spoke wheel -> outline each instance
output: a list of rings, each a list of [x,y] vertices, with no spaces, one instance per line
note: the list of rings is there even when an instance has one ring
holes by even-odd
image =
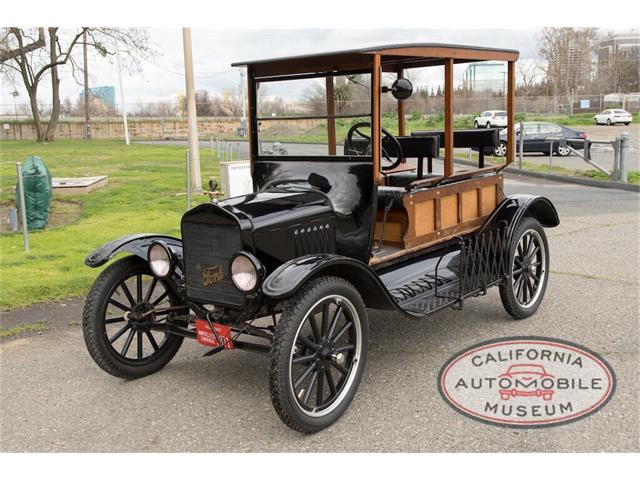
[[[98,365],[112,375],[124,378],[136,378],[153,373],[163,367],[177,352],[182,342],[182,337],[168,335],[164,330],[169,314],[168,308],[179,305],[179,300],[168,283],[153,276],[146,262],[138,257],[126,257],[115,262],[102,272],[92,287],[85,304],[83,323],[84,338],[89,352]]]
[[[283,421],[296,430],[309,433],[325,428],[338,419],[348,406],[355,394],[361,378],[366,360],[366,339],[368,334],[365,309],[357,290],[344,280],[333,277],[324,277],[311,282],[302,289],[291,302],[291,306],[281,317],[275,333],[271,353],[270,383],[274,407]]]
[[[558,155],[563,157],[568,156],[571,152],[569,147],[564,145],[562,145],[558,147]]]
[[[517,319],[525,318],[533,314],[538,308],[544,295],[548,278],[548,269],[549,257],[547,240],[542,227],[538,221],[533,218],[524,218],[514,235],[510,252],[510,270],[506,283],[500,286],[501,299],[505,308],[510,315]]]

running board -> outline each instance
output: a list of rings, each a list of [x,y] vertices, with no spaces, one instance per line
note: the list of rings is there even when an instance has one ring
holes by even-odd
[[[484,294],[488,288],[497,284],[506,279],[508,268],[508,245],[506,227],[456,239],[445,249],[431,254],[419,260],[382,272],[380,277],[391,295],[397,303],[399,308],[412,315],[425,315],[449,306],[461,309],[464,298]]]

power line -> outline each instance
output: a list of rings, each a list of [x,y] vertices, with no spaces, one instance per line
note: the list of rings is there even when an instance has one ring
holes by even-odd
[[[206,74],[194,75],[194,78],[211,78],[231,73],[235,72],[237,70],[224,70],[226,71],[215,72],[209,73],[211,74]],[[158,64],[150,61],[151,64],[162,70],[179,76],[184,77],[184,72],[175,71]]]

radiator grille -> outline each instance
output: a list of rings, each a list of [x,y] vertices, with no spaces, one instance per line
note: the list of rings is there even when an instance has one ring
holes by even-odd
[[[182,235],[187,293],[188,297],[207,303],[227,305],[242,305],[244,296],[233,284],[229,276],[229,265],[232,255],[242,249],[242,244],[239,227],[225,226],[183,222],[182,229]],[[215,272],[221,272],[223,276],[221,280],[211,283],[212,278],[218,279],[216,275],[205,275],[205,269]]]

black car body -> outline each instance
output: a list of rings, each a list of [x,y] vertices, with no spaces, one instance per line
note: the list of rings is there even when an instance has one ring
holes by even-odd
[[[523,149],[523,153],[542,153],[548,155],[552,150],[554,154],[561,156],[569,155],[572,152],[566,147],[569,146],[575,150],[579,150],[584,148],[584,141],[587,137],[586,133],[582,131],[577,131],[567,127],[547,122],[523,122],[524,138],[522,139]],[[507,130],[500,131],[499,138],[500,142],[493,152],[487,151],[486,153],[502,157],[506,154],[507,136]],[[521,133],[519,123],[516,127],[516,152],[520,152]]]
[[[466,298],[484,294],[489,287],[499,286],[504,307],[515,319],[533,315],[542,301],[548,276],[548,247],[543,228],[559,225],[557,213],[548,199],[533,195],[504,196],[502,168],[513,160],[513,132],[505,137],[512,142],[505,165],[485,166],[482,154],[478,168],[454,172],[453,147],[496,148],[498,138],[495,130],[453,131],[453,64],[494,58],[509,62],[508,124],[513,125],[516,51],[418,43],[243,63],[247,67],[251,171],[254,193],[200,204],[182,215],[181,239],[151,234],[130,235],[108,243],[88,256],[85,263],[95,268],[122,251],[134,254],[110,264],[98,277],[87,298],[83,323],[86,345],[97,364],[115,377],[136,378],[158,371],[175,355],[183,338],[194,338],[209,347],[208,355],[230,348],[244,348],[270,354],[269,380],[274,407],[286,425],[303,432],[316,432],[337,420],[353,398],[366,363],[368,328],[366,308],[387,310],[418,319],[446,307],[461,308]],[[319,77],[332,93],[335,76],[343,75],[353,82],[355,75],[369,75],[371,83],[355,82],[369,93],[370,111],[337,115],[333,95],[326,94],[326,114],[317,118],[327,122],[327,154],[310,156],[264,155],[259,148],[259,125],[279,119],[259,116],[257,96],[261,83]],[[403,102],[411,93],[411,83],[402,77],[403,68],[445,65],[445,130],[405,133]],[[381,95],[389,91],[398,101],[399,136],[381,128]],[[355,118],[347,134],[342,156],[337,151],[335,118]],[[399,78],[390,86],[382,86],[382,72],[394,71]],[[442,161],[443,173],[435,173],[432,163]],[[404,158],[416,158],[417,168],[405,163]],[[438,158],[441,146],[446,156]]]

